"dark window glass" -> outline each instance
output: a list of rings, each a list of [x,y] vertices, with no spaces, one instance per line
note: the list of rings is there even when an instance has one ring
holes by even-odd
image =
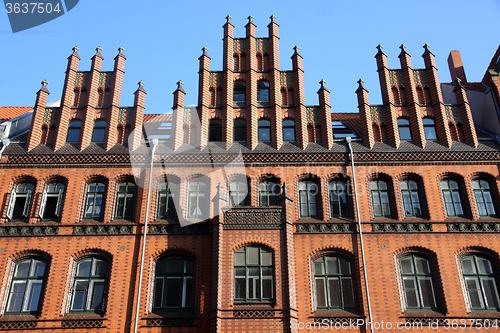
[[[412,139],[411,137],[410,124],[408,119],[403,118],[399,118],[397,121],[400,136],[400,140],[408,141]]]
[[[46,273],[46,264],[44,261],[37,259],[27,259],[16,263],[15,266],[7,302],[6,313],[36,313],[40,311],[41,304],[40,303],[42,290],[44,286]]]
[[[106,121],[100,120],[99,120],[95,122],[93,132],[92,138],[92,142],[100,143],[104,142],[105,133],[106,129]]]
[[[434,120],[430,118],[423,118],[422,121],[424,129],[426,139],[429,140],[437,140],[437,136],[435,127]]]
[[[269,102],[269,83],[266,81],[261,81],[263,80],[257,82],[257,100],[260,102]]]
[[[234,122],[234,136],[233,140],[236,142],[245,142],[246,140],[246,121],[242,119],[235,119]]]
[[[178,185],[171,182],[164,182],[159,184],[158,212],[158,218],[176,218],[176,212],[174,199],[178,193]]]
[[[84,215],[84,219],[100,219],[102,216],[104,195],[105,189],[105,185],[99,182],[95,182],[87,185],[87,194]]]
[[[222,141],[222,123],[221,121],[216,119],[212,119],[209,123],[209,141],[214,142],[218,142]]]
[[[405,297],[406,305],[408,309],[436,308],[435,292],[433,286],[432,275],[429,261],[427,259],[414,255],[403,257],[400,261],[400,267],[403,286]]]
[[[48,184],[42,195],[42,198],[40,208],[40,216],[44,219],[56,219],[60,217],[62,208],[63,198],[65,189],[65,185],[61,183],[52,183]]]
[[[373,211],[374,217],[391,217],[391,213],[389,197],[387,183],[381,180],[375,180],[370,182],[370,186],[372,202]]]
[[[292,120],[284,120],[283,123],[283,140],[286,141],[295,141],[295,128],[294,121]]]
[[[7,211],[7,216],[11,219],[16,220],[20,220],[27,219],[29,216],[35,186],[30,183],[21,183],[16,186],[15,190],[11,192],[11,196],[9,200],[9,203]]]
[[[193,301],[193,291],[194,285],[193,281],[194,269],[194,262],[180,257],[168,257],[159,260],[156,264],[153,299],[153,310],[157,311],[177,309],[188,309],[192,307]]]
[[[233,206],[245,206],[249,205],[248,186],[246,181],[234,181],[229,183],[229,191],[230,205]]]
[[[475,199],[480,216],[496,216],[496,213],[490,188],[489,182],[485,180],[481,179],[477,179],[472,181],[472,186],[474,193]]]
[[[273,298],[274,285],[273,280],[273,253],[269,250],[256,246],[248,246],[238,249],[234,254],[234,300],[237,302],[254,302],[271,301]]]
[[[81,121],[75,120],[73,120],[69,123],[68,134],[66,142],[73,143],[77,143],[79,140],[80,133],[81,127]]]
[[[246,87],[244,82],[242,81],[235,81],[234,86],[233,95],[234,93],[233,101],[236,102],[245,102],[246,96]]]
[[[498,309],[500,308],[500,304],[495,274],[494,274],[492,262],[488,259],[484,257],[476,255],[472,255],[462,258],[461,261],[462,271],[466,288],[468,293],[470,304],[473,310]]]
[[[339,181],[331,181],[329,184],[329,193],[330,197],[331,217],[349,217],[347,202],[347,186],[345,182]]]
[[[131,219],[133,211],[134,199],[136,188],[135,184],[131,182],[125,182],[118,184],[118,188],[116,202],[115,215],[115,219]]]
[[[441,187],[443,194],[444,201],[448,217],[449,216],[464,216],[461,200],[461,195],[459,186],[457,182],[453,180],[449,179],[444,179],[446,180],[441,181]]]
[[[351,309],[355,308],[355,304],[351,263],[347,260],[343,258],[335,256],[324,256],[314,261],[313,266],[316,303],[317,309]]]
[[[266,180],[259,184],[259,206],[270,206],[277,205],[277,198],[281,191],[280,184],[273,181]]]
[[[421,217],[422,213],[419,196],[419,191],[418,186],[416,182],[412,180],[403,180],[400,184],[401,192],[403,200],[403,204],[405,209],[405,215],[408,216]]]
[[[314,182],[310,181],[300,181],[299,184],[299,191],[300,213],[301,217],[318,217],[317,206],[317,197],[319,190],[318,186]]]
[[[188,204],[188,218],[194,218],[203,219],[207,218],[207,191],[207,186],[205,183],[198,181],[193,182],[189,183]]]
[[[258,137],[259,141],[267,142],[271,141],[271,125],[270,121],[265,119],[262,119],[258,121]]]
[[[74,280],[73,291],[72,289],[71,311],[78,312],[84,311],[97,312],[103,312],[103,301],[105,292],[107,273],[107,262],[98,258],[93,257],[81,260],[77,264]]]

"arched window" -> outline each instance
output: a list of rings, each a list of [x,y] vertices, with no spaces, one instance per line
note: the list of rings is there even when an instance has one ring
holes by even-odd
[[[32,183],[19,183],[11,193],[9,198],[9,202],[6,215],[9,219],[14,220],[21,220],[29,218],[33,194],[35,187]]]
[[[246,121],[243,119],[235,119],[234,122],[233,138],[234,142],[245,142],[246,140]]]
[[[87,192],[85,208],[84,213],[84,219],[99,219],[102,217],[103,207],[103,199],[106,186],[102,183],[98,182],[94,182],[87,185]]]
[[[347,186],[345,182],[337,180],[329,182],[329,195],[331,211],[331,217],[345,217],[345,218],[349,217],[347,202]]]
[[[260,102],[269,102],[270,99],[269,94],[269,84],[267,81],[261,80],[257,82],[257,100]]]
[[[435,127],[434,120],[430,118],[423,118],[422,121],[424,129],[426,139],[429,140],[437,140],[437,136]]]
[[[269,180],[265,180],[259,184],[259,206],[270,206],[277,205],[277,198],[281,191],[280,184],[274,181]]]
[[[171,182],[166,182],[166,181],[159,184],[158,209],[158,218],[176,218],[176,212],[174,199],[178,194],[178,184]]]
[[[156,264],[154,288],[153,307],[153,311],[158,311],[174,309],[187,309],[192,307],[193,301],[193,294],[194,285],[193,281],[194,269],[194,262],[181,257],[167,257],[159,260]]]
[[[95,122],[93,132],[92,139],[91,141],[93,142],[100,143],[104,142],[106,127],[106,121],[102,120],[99,120]]]
[[[423,215],[422,213],[419,196],[420,196],[417,182],[407,179],[400,182],[401,194],[403,199],[403,203],[405,210],[405,216],[414,217],[420,217]]]
[[[423,309],[427,308],[432,309],[436,309],[436,301],[432,275],[429,261],[421,256],[411,255],[400,259],[400,269],[406,305],[407,309]]]
[[[285,120],[283,120],[283,140],[286,141],[295,141],[295,125],[293,120],[287,119]]]
[[[496,213],[491,192],[489,182],[483,179],[476,179],[472,181],[472,186],[474,193],[475,199],[480,216],[496,216]]]
[[[270,121],[265,119],[262,119],[258,121],[258,137],[259,141],[267,142],[271,141],[271,125]]]
[[[408,119],[403,118],[399,118],[397,121],[399,131],[400,139],[401,140],[408,141],[412,139],[411,137],[410,124]]]
[[[246,98],[246,89],[245,82],[241,81],[236,81],[234,82],[233,97],[233,101],[236,102],[245,102]]]
[[[77,264],[72,292],[71,307],[71,311],[76,312],[103,312],[103,301],[105,292],[107,275],[107,262],[102,259],[94,257],[90,257],[79,261]]]
[[[65,190],[65,184],[55,182],[47,185],[42,194],[39,211],[39,216],[43,219],[55,219],[60,218],[62,210],[63,199]]]
[[[116,202],[115,215],[115,219],[131,219],[133,212],[134,198],[136,190],[136,185],[132,182],[123,182],[118,184],[118,188]]]
[[[446,208],[447,214],[449,216],[464,216],[462,205],[461,195],[459,185],[457,182],[451,179],[445,179],[441,181],[441,187]]]
[[[461,259],[461,266],[465,284],[468,294],[471,307],[474,310],[499,309],[500,305],[497,284],[491,261],[485,257],[477,255],[470,255]]]
[[[77,120],[72,120],[69,124],[68,133],[66,142],[71,143],[77,143],[79,140],[80,133],[81,127],[81,121]]]
[[[353,281],[351,266],[350,261],[338,256],[329,255],[321,257],[314,261],[313,269],[315,292],[316,307],[318,310],[351,309],[355,308]]]
[[[312,181],[306,180],[308,181],[303,181],[299,182],[299,191],[300,213],[300,217],[318,217],[317,206],[317,197],[319,190],[318,185]]]
[[[214,142],[218,142],[222,141],[222,122],[219,120],[215,119],[211,119],[209,123],[209,141]]]
[[[40,312],[41,304],[41,295],[45,284],[46,270],[47,263],[37,258],[33,258],[20,261],[15,266],[8,297],[6,310],[6,314],[15,313],[36,313]]]
[[[271,301],[273,298],[273,252],[263,247],[255,246],[245,246],[235,251],[234,256],[234,302],[258,302]]]
[[[245,206],[249,205],[248,186],[247,182],[240,179],[241,180],[236,180],[229,183],[229,191],[230,205],[233,206]]]
[[[391,217],[391,213],[388,189],[387,183],[381,180],[374,180],[370,182],[370,186],[372,202],[373,211],[374,217]]]
[[[188,200],[189,198],[188,207],[188,218],[206,219],[207,215],[207,200],[206,202],[207,196],[207,186],[204,182],[198,181],[194,181],[189,183],[189,187]]]

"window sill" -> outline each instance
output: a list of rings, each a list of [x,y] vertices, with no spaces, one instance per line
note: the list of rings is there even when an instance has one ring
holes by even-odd
[[[61,319],[64,320],[68,320],[97,319],[105,319],[104,317],[104,313],[100,314],[101,313],[91,312],[82,312],[78,313],[72,312],[67,314]]]
[[[426,309],[428,310],[420,309],[410,310],[406,310],[406,312],[400,317],[405,318],[424,318],[429,317],[434,318],[441,317],[445,317],[447,316],[442,313],[434,310]]]
[[[483,318],[487,319],[488,318],[500,319],[500,311],[491,309],[487,309],[489,310],[473,310],[470,312],[468,312],[469,317],[474,318],[479,318],[477,319]]]
[[[39,317],[39,314],[35,315],[36,314],[21,314],[23,313],[17,314],[13,314],[9,313],[0,317],[0,322],[17,321],[37,321]]]
[[[274,309],[275,305],[273,302],[260,302],[256,301],[254,302],[235,302],[233,308],[235,310],[241,310],[260,309],[258,310]]]
[[[365,317],[352,310],[334,310],[318,309],[308,318],[316,318],[321,317],[319,318],[331,317],[340,318],[338,317],[349,318],[363,318]]]
[[[152,310],[154,311],[150,313],[143,319],[150,319],[171,318],[193,318],[193,319],[197,318],[197,314],[193,313],[193,309],[172,309],[170,310],[166,310],[158,311]]]

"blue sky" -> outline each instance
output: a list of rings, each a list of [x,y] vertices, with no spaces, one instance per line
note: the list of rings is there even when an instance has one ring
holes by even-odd
[[[42,80],[49,81],[50,101],[61,98],[68,57],[73,46],[78,45],[81,59],[78,70],[89,70],[96,46],[100,46],[104,57],[103,70],[112,70],[118,47],[123,46],[127,57],[121,105],[128,106],[133,104],[133,94],[140,79],[146,82],[146,113],[164,113],[171,109],[176,82],[182,79],[186,93],[186,105],[197,104],[198,60],[203,46],[208,46],[212,70],[222,70],[222,26],[229,13],[235,26],[235,37],[244,37],[248,15],[254,16],[258,37],[267,37],[269,16],[274,14],[280,27],[280,63],[283,70],[291,69],[291,56],[297,44],[304,59],[306,103],[310,105],[318,104],[317,90],[321,79],[327,80],[333,112],[357,112],[356,83],[359,78],[363,79],[368,90],[371,104],[381,103],[379,83],[374,56],[378,44],[383,45],[391,68],[400,68],[398,57],[401,43],[406,45],[414,68],[423,68],[423,44],[428,43],[435,56],[441,82],[450,82],[447,60],[450,50],[460,50],[468,81],[480,81],[499,44],[497,19],[500,12],[500,0],[466,0],[379,0],[335,1],[331,0],[289,1],[272,0],[260,1],[204,1],[198,0],[178,1],[80,0],[79,4],[70,12],[50,22],[23,32],[12,34],[6,13],[0,15],[0,106],[33,106]]]

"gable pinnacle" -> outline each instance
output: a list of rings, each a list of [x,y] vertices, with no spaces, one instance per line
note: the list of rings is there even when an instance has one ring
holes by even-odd
[[[229,15],[227,15],[226,18],[227,22],[225,23],[231,23],[231,21],[232,17]]]
[[[125,49],[125,47],[124,49],[121,45],[118,49],[120,54],[123,54],[123,52]]]
[[[47,84],[48,86],[48,81],[47,81],[44,79],[41,83],[43,86],[44,88]]]
[[[455,88],[453,90],[454,93],[455,91],[464,88],[462,89],[466,89],[462,86],[461,81],[461,80],[458,76],[455,80],[456,84],[455,83]]]
[[[48,93],[49,93],[48,89],[46,87],[48,83],[45,79],[40,83],[42,84],[42,88],[40,90],[45,92]]]
[[[363,83],[365,82],[360,78],[357,82],[359,85],[356,91],[356,93],[361,90],[366,90],[368,92],[364,86]]]
[[[270,17],[271,21],[271,23],[276,23],[276,16],[275,15],[271,15]]]
[[[399,56],[406,54],[408,54],[406,51],[406,46],[403,44],[402,43],[400,47],[401,51],[401,52]]]
[[[103,56],[101,54],[102,49],[99,45],[95,50],[96,50],[96,55],[95,53],[94,57],[97,56],[103,59]]]
[[[384,54],[385,55],[383,51],[382,52],[383,46],[380,44],[379,43],[376,47],[378,50],[377,54],[374,56],[378,56],[382,54]]]
[[[300,55],[298,51],[300,49],[296,44],[293,49],[294,49],[294,54],[292,55]]]
[[[426,43],[423,47],[425,50],[423,54],[423,56],[429,54],[429,53],[431,54],[433,53],[429,50],[430,48],[429,44]]]
[[[99,45],[96,49],[97,53],[98,53],[103,50]]]
[[[174,93],[178,91],[184,93],[185,95],[185,92],[182,87],[182,86],[184,83],[180,80],[175,84],[177,84],[177,88]]]
[[[74,52],[75,54],[78,50],[79,52],[79,48],[76,46],[75,45],[72,49]]]
[[[249,20],[249,23],[253,23],[253,18],[255,18],[251,15],[246,18]]]
[[[329,91],[328,90],[325,85],[326,85],[326,82],[323,78],[319,83],[320,83],[320,90],[319,88],[318,93],[323,90]]]
[[[205,45],[202,49],[203,53],[202,52],[202,56],[208,56],[208,52],[207,54],[208,49]]]

